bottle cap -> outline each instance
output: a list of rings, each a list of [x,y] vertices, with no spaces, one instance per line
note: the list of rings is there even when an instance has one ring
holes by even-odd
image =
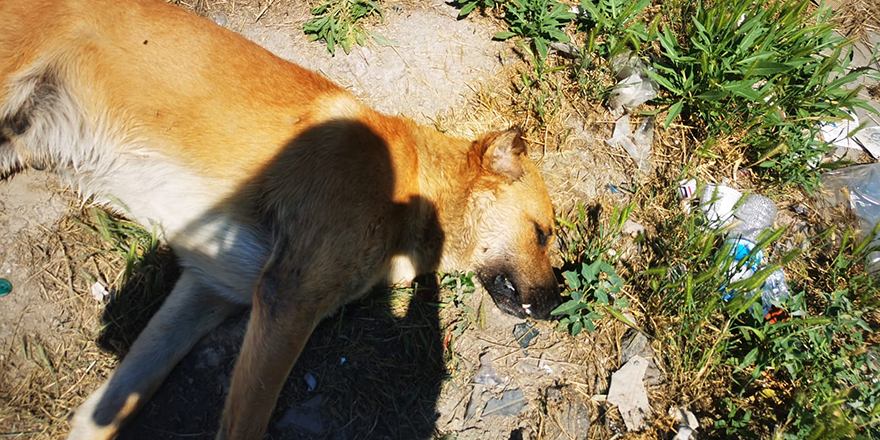
[[[3,278],[0,278],[0,296],[3,296],[10,293],[12,290],[12,286],[11,282]]]

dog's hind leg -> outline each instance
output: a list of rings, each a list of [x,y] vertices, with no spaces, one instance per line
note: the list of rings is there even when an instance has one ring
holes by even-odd
[[[240,309],[241,305],[231,303],[223,299],[200,281],[200,275],[192,269],[185,269],[170,295],[137,339],[126,356],[107,382],[99,388],[76,410],[68,440],[99,440],[112,438],[125,423],[138,411],[157,389],[173,368],[205,334],[217,326],[233,312]]]
[[[305,294],[310,291],[292,283],[281,288],[271,275],[263,275],[254,296],[254,302],[245,339],[234,370],[231,386],[216,440],[250,440],[262,438],[271,416],[279,394],[284,383],[307,341],[317,324],[331,307],[323,299],[328,296]]]

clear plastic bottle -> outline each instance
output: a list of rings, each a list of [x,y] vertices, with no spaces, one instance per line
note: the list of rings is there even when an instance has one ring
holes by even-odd
[[[785,279],[784,273],[781,269],[777,269],[768,276],[765,280],[761,291],[763,311],[763,317],[769,314],[774,302],[779,302],[790,296],[790,291]]]
[[[751,194],[744,197],[735,211],[733,216],[735,220],[728,231],[726,244],[729,254],[732,258],[728,271],[728,275],[731,283],[747,279],[756,273],[763,264],[764,255],[762,250],[753,252],[758,240],[759,235],[765,230],[772,228],[777,212],[776,206],[769,198],[755,194]],[[769,275],[762,286],[761,293],[763,312],[763,316],[767,316],[774,304],[791,295],[783,272],[780,268]],[[728,291],[724,296],[724,300],[730,300],[736,292]],[[750,292],[746,295],[751,295],[757,292]]]

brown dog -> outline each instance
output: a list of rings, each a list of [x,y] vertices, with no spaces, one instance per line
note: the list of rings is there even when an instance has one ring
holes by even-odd
[[[158,0],[3,0],[0,4],[0,177],[26,167],[53,170],[87,193],[109,201],[142,224],[155,226],[181,259],[182,277],[113,375],[76,411],[69,439],[109,439],[139,409],[193,344],[242,305],[253,305],[217,439],[254,439],[262,436],[281,387],[316,324],[341,305],[357,298],[377,284],[409,281],[418,274],[440,269],[473,268],[501,310],[518,317],[546,318],[561,299],[547,253],[554,225],[549,195],[535,165],[524,156],[525,145],[517,131],[492,133],[474,142],[451,138],[407,120],[376,113],[323,77],[282,60],[236,34]]]

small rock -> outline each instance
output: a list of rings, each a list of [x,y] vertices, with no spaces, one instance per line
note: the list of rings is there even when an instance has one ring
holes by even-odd
[[[288,428],[292,427],[315,435],[323,433],[324,429],[321,417],[320,409],[323,401],[323,394],[318,394],[299,405],[288,409],[278,423],[278,428]]]
[[[534,323],[523,322],[523,323],[518,324],[514,327],[513,334],[521,348],[528,348],[533,339],[539,335],[539,333]]]
[[[641,235],[645,235],[647,231],[645,227],[642,225],[629,219],[627,219],[621,228],[621,232],[624,234],[630,235],[634,237]]]
[[[513,389],[503,393],[501,398],[492,398],[487,404],[482,414],[484,416],[511,416],[519,414],[526,405],[525,397],[523,391],[519,389]]]

